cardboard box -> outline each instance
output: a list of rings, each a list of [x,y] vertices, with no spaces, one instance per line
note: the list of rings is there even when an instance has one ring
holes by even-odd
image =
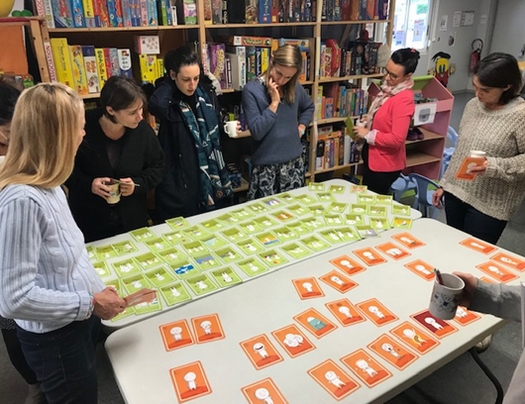
[[[135,49],[138,54],[160,54],[160,38],[156,35],[142,35],[140,36],[135,36]]]

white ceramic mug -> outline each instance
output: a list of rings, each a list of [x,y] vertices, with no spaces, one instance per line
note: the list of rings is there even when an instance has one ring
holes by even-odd
[[[464,281],[456,275],[449,273],[441,273],[441,277],[443,281],[443,285],[439,283],[437,277],[436,277],[430,301],[429,308],[430,313],[435,317],[444,320],[449,320],[454,318],[459,304],[461,294],[465,286]]]
[[[236,138],[238,135],[237,131],[237,127],[238,121],[236,120],[234,121],[230,121],[226,122],[224,126],[224,130],[229,137],[232,138]]]

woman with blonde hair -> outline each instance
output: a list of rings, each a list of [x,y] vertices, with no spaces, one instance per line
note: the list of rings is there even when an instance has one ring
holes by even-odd
[[[58,83],[38,85],[23,92],[16,105],[11,125],[10,144],[4,163],[0,168],[0,315],[16,320],[19,340],[28,363],[35,373],[48,403],[97,403],[97,386],[95,366],[95,345],[98,339],[101,319],[109,319],[122,311],[126,304],[113,289],[105,287],[89,261],[82,234],[76,225],[70,212],[65,195],[60,186],[69,176],[73,169],[75,155],[84,135],[84,110],[82,100],[68,87]]]
[[[304,186],[305,167],[303,146],[300,140],[312,119],[314,108],[312,100],[298,81],[302,66],[302,57],[298,47],[285,44],[275,51],[266,72],[246,85],[243,91],[243,106],[248,126],[254,141],[254,149],[251,156],[252,168],[250,179],[249,199],[256,199]]]

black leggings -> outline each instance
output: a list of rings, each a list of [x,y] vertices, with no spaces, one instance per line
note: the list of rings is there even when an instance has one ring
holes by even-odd
[[[15,368],[25,380],[29,384],[33,384],[37,383],[37,379],[35,374],[28,364],[22,351],[18,337],[16,329],[10,329],[8,330],[2,329],[2,333],[9,357],[11,362]]]

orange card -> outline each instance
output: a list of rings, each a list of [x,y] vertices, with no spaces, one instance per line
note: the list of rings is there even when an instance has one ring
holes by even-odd
[[[225,338],[224,332],[218,316],[217,314],[208,315],[191,319],[194,330],[197,337],[197,343],[204,343],[209,342],[213,340],[221,339]]]
[[[464,180],[473,180],[478,174],[470,172],[471,168],[479,165],[483,164],[484,158],[467,156],[463,161],[461,165],[455,175],[456,178]]]
[[[495,283],[497,282],[493,279],[488,277],[483,276],[479,278],[481,281],[489,283]]]
[[[355,305],[360,309],[362,313],[378,326],[381,326],[390,323],[390,322],[398,320],[398,317],[387,309],[384,305],[374,298],[362,302]]]
[[[407,232],[402,232],[404,233],[399,233],[392,236],[392,238],[402,244],[406,247],[410,249],[420,247],[425,245],[425,243],[421,241],[409,233]]]
[[[397,326],[393,329],[390,332],[401,341],[409,346],[414,349],[421,354],[424,354],[431,350],[439,345],[439,342],[432,337],[428,334],[420,329],[409,322],[407,320],[401,324]]]
[[[259,370],[270,365],[283,361],[282,357],[278,352],[265,334],[261,334],[248,340],[239,343],[255,368]]]
[[[381,244],[375,247],[379,250],[385,254],[389,257],[395,260],[403,259],[404,258],[411,255],[410,253],[404,250],[393,243],[391,242],[386,242],[388,243]]]
[[[459,305],[456,312],[456,316],[454,318],[455,321],[462,325],[466,325],[471,323],[481,318],[481,316],[474,312],[470,311],[464,307],[460,306]]]
[[[523,258],[511,255],[506,253],[500,252],[491,257],[491,259],[503,264],[512,268],[520,271],[524,271],[525,269],[525,261]]]
[[[159,328],[166,350],[169,351],[180,348],[186,346],[194,344],[193,338],[186,320],[182,320],[159,326]]]
[[[358,250],[354,250],[353,253],[359,257],[363,262],[369,266],[372,266],[387,262],[383,257],[379,255],[376,251],[369,247],[365,248],[359,249]]]
[[[509,270],[495,262],[489,261],[475,266],[488,275],[497,279],[501,282],[508,282],[519,277],[513,273]]]
[[[307,278],[300,278],[292,280],[294,286],[301,299],[308,299],[321,297],[325,295],[314,277],[309,277]]]
[[[413,261],[406,264],[404,266],[419,276],[426,280],[432,280],[435,278],[434,271],[434,266],[429,264],[422,260],[418,259],[418,260]]]
[[[458,243],[476,251],[480,252],[484,254],[489,254],[497,250],[497,247],[493,245],[477,239],[472,237],[470,237]]]
[[[337,270],[333,270],[322,276],[319,278],[330,286],[342,293],[344,293],[359,285],[353,281],[349,278],[341,274]]]
[[[339,359],[354,372],[368,387],[372,387],[392,376],[392,373],[386,369],[369,355],[363,349],[359,349]]]
[[[331,260],[329,261],[336,266],[348,275],[352,275],[364,271],[366,268],[357,262],[346,255],[344,255]]]
[[[377,354],[397,368],[402,370],[419,357],[406,349],[392,338],[386,334],[382,334],[381,336],[371,343],[367,345],[370,349],[377,353]]]
[[[316,337],[316,338],[320,338],[335,330],[337,326],[331,322],[325,317],[316,310],[311,308],[293,317],[299,323]]]
[[[271,332],[272,334],[279,343],[292,358],[300,355],[310,351],[316,348],[313,344],[296,325],[293,324]]]
[[[366,320],[351,302],[348,299],[344,298],[330,302],[324,304],[344,327],[348,326],[362,322]]]
[[[271,378],[266,378],[245,387],[241,388],[241,390],[247,399],[250,404],[272,403],[275,404],[288,404],[288,401],[284,397]]]
[[[332,360],[328,359],[308,371],[309,375],[328,392],[331,396],[337,400],[341,400],[360,387],[360,385],[355,381],[340,367]]]
[[[435,336],[441,339],[442,338],[459,330],[458,329],[445,321],[437,318],[432,315],[427,309],[423,311],[410,316],[412,318]]]
[[[367,186],[361,185],[352,185],[350,189],[350,192],[353,193],[360,193],[358,194],[366,193],[367,191]]]
[[[196,361],[185,365],[170,369],[170,374],[179,402],[182,403],[195,398],[210,394],[212,390],[207,379],[200,361]]]

